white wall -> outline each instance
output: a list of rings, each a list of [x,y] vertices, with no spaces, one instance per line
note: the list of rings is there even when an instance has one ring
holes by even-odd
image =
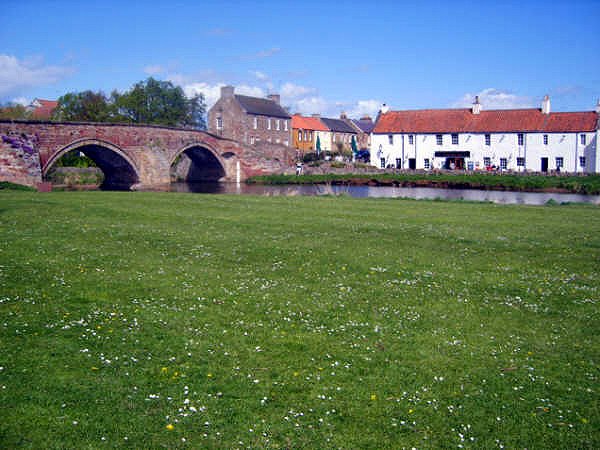
[[[410,158],[416,158],[416,169],[423,169],[425,158],[430,160],[431,168],[441,169],[445,162],[445,158],[433,156],[439,151],[470,151],[470,158],[465,158],[465,168],[469,161],[473,162],[474,168],[484,170],[484,157],[490,157],[492,165],[500,166],[500,158],[506,158],[508,170],[521,171],[525,169],[529,171],[541,171],[541,157],[548,157],[548,171],[556,170],[556,157],[563,157],[563,172],[600,172],[600,164],[597,151],[600,131],[585,133],[523,133],[523,145],[518,145],[518,133],[490,133],[490,146],[485,145],[485,133],[459,133],[458,145],[453,145],[451,134],[447,133],[443,134],[442,145],[437,145],[436,134],[413,134],[413,145],[409,144],[409,134],[393,134],[393,144],[389,143],[388,134],[371,134],[371,164],[380,168],[380,158],[386,158],[386,164],[395,166],[397,157],[402,159],[402,168],[408,168]],[[517,167],[517,157],[525,157],[525,167]],[[580,167],[579,156],[586,156],[586,167]],[[586,135],[586,145],[581,145],[580,134]],[[544,146],[543,139],[544,134],[548,134],[548,144]]]

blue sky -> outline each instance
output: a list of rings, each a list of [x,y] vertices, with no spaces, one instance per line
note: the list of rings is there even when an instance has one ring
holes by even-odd
[[[600,1],[488,1],[478,2],[326,1],[159,1],[52,1],[2,0],[2,25],[0,29],[0,103],[38,98],[55,99],[69,91],[126,89],[149,76],[180,84],[188,95],[202,91],[209,105],[215,101],[222,84],[234,84],[237,92],[260,96],[277,91],[291,111],[336,116],[343,110],[353,116],[375,113],[383,101],[393,109],[413,109],[459,107],[469,105],[476,94],[480,95],[484,108],[539,107],[543,95],[550,94],[553,111],[593,110],[600,94]]]

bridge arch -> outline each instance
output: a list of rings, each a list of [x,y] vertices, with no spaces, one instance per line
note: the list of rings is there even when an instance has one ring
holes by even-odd
[[[122,149],[111,143],[106,141],[95,139],[83,139],[72,143],[62,148],[51,156],[42,169],[42,176],[45,177],[54,164],[64,155],[69,152],[76,150],[80,151],[93,160],[102,171],[104,175],[104,181],[101,187],[108,189],[128,189],[140,181],[139,170],[134,161]]]
[[[232,153],[222,156],[209,145],[202,142],[198,142],[188,144],[176,151],[172,157],[170,162],[170,166],[175,173],[174,174],[177,179],[191,182],[210,182],[217,181],[228,177],[228,159],[236,155]]]

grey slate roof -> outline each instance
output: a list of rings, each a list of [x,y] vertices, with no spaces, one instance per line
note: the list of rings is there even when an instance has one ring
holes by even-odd
[[[252,114],[275,117],[285,118],[287,119],[291,117],[281,106],[272,100],[254,97],[239,95],[235,95],[235,97],[245,111]]]
[[[341,119],[322,118],[320,119],[331,131],[335,132],[350,133],[356,134],[356,130],[351,127],[351,126]]]
[[[354,120],[353,118],[352,122],[365,133],[371,133],[375,125],[375,123],[371,120]]]

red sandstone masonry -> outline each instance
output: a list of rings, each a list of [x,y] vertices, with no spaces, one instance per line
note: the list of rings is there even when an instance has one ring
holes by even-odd
[[[291,166],[293,159],[292,151],[286,147],[274,145],[250,148],[231,140],[222,138],[203,131],[189,130],[146,125],[36,122],[30,121],[0,121],[0,135],[13,136],[24,136],[32,142],[36,157],[23,158],[4,142],[0,148],[0,180],[9,181],[30,185],[34,185],[42,181],[42,177],[56,160],[66,152],[90,144],[103,146],[124,156],[133,166],[138,176],[140,186],[150,186],[168,184],[170,180],[170,166],[177,156],[189,147],[198,146],[208,149],[221,163],[225,171],[225,181],[236,181],[237,173],[237,165],[239,161],[241,181],[253,175],[287,171]]]

